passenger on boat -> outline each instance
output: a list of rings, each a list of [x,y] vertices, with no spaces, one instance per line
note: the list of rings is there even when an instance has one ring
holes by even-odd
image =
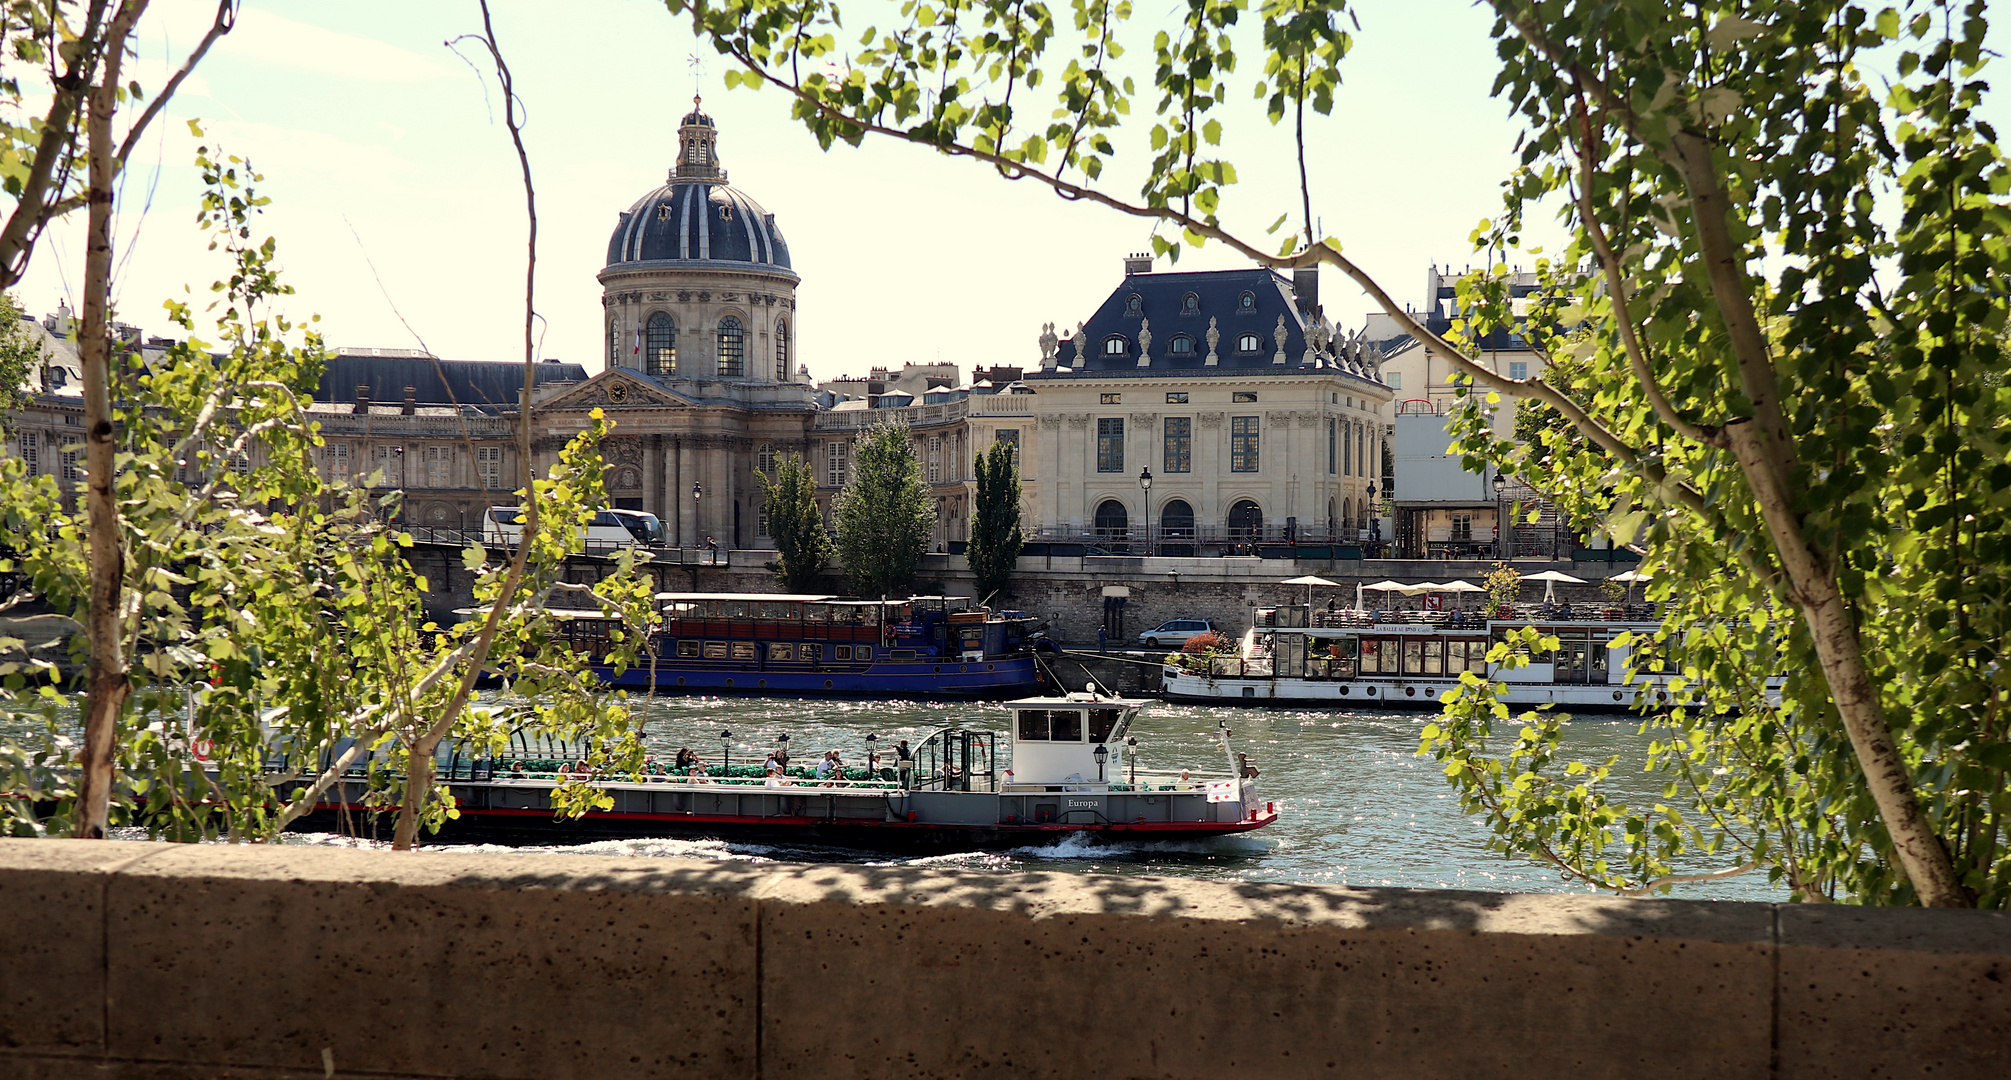
[[[1190,770],[1183,768],[1180,774],[1179,781],[1181,790],[1186,790],[1191,787]]]
[[[1237,753],[1240,775],[1244,778],[1257,778],[1259,773],[1257,768],[1249,764],[1246,753]]]
[[[768,767],[764,786],[768,788],[778,788],[788,786],[794,786],[794,781],[787,778],[781,767],[772,764]]]
[[[815,770],[816,779],[825,782],[824,786],[830,786],[835,777],[842,771],[842,764],[839,759],[839,750],[827,750]]]
[[[906,739],[900,739],[896,748],[897,767],[900,786],[905,789],[912,786],[914,767],[913,753]]]
[[[697,755],[688,748],[680,748],[677,752],[674,764],[676,773],[685,774],[697,759]]]
[[[527,774],[523,761],[513,762],[510,772],[511,779],[521,779],[526,778]]]

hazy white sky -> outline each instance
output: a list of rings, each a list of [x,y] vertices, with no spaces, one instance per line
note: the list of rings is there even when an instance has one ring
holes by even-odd
[[[496,1],[497,32],[531,117],[527,132],[541,216],[538,309],[548,323],[542,355],[600,368],[599,272],[617,213],[662,182],[673,157],[675,128],[701,81],[731,181],[775,214],[803,280],[798,292],[800,355],[818,378],[911,362],[1037,364],[1041,323],[1084,320],[1118,282],[1125,253],[1146,250],[1150,225],[999,178],[981,167],[886,141],[824,152],[790,119],[781,93],[723,89],[724,60],[712,55],[696,79],[686,59],[696,51],[686,23],[645,0]],[[183,120],[199,117],[212,144],[253,159],[274,202],[262,226],[277,237],[293,315],[318,314],[329,342],[345,346],[415,347],[414,332],[438,355],[452,359],[519,359],[524,239],[523,198],[497,91],[444,43],[481,25],[473,0],[346,0],[342,4],[248,0],[240,22],[183,89],[127,174],[118,220],[120,318],[158,334],[169,331],[160,302],[188,287],[201,298],[221,268],[195,230],[194,142]],[[1420,302],[1428,264],[1467,265],[1474,225],[1496,211],[1518,131],[1487,92],[1496,70],[1487,14],[1460,0],[1368,0],[1339,108],[1311,128],[1314,214],[1403,301]],[[1240,170],[1224,218],[1253,234],[1299,204],[1290,144],[1251,104],[1226,153]],[[78,301],[82,214],[51,230],[17,294],[37,314]],[[214,2],[158,0],[138,78],[159,87],[159,58],[181,55],[207,25]],[[1322,300],[1342,327],[1360,327],[1368,300],[1329,273]],[[1213,247],[1183,256],[1182,269],[1241,265]]]

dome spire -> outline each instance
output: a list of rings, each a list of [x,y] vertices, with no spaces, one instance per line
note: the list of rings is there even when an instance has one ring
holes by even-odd
[[[694,94],[692,111],[685,115],[678,130],[680,148],[676,165],[671,175],[671,180],[725,180],[726,172],[719,167],[716,148],[717,130],[712,119],[703,111],[701,95]]]

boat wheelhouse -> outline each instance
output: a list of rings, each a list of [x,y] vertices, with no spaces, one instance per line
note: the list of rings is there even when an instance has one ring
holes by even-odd
[[[1274,806],[1261,802],[1254,770],[1243,770],[1226,727],[1216,733],[1225,768],[1221,775],[1183,774],[1141,768],[1125,738],[1143,702],[1083,693],[1011,701],[1009,727],[1004,732],[960,725],[941,728],[921,739],[904,761],[874,736],[866,765],[824,776],[800,766],[772,778],[760,764],[719,761],[690,776],[661,772],[590,779],[614,804],[571,821],[554,816],[553,795],[583,755],[574,748],[516,738],[502,755],[465,756],[457,746],[443,744],[437,765],[459,813],[442,828],[442,839],[535,842],[666,836],[779,840],[873,849],[978,850],[1044,844],[1072,836],[1144,840],[1208,838],[1255,830],[1277,820]],[[371,755],[366,752],[302,827],[320,829],[350,828],[387,807],[362,808],[369,792]],[[349,747],[332,747],[329,760]]]
[[[969,606],[965,597],[921,596],[897,600],[858,600],[826,595],[659,593],[662,622],[652,637],[656,655],[620,673],[603,664],[615,623],[590,612],[569,612],[564,631],[573,650],[593,661],[600,676],[613,685],[666,693],[721,693],[971,699],[1004,698],[1037,690],[1041,681],[1030,647],[1032,620],[1016,611],[995,612]]]
[[[1164,667],[1164,686],[1169,699],[1196,701],[1232,700],[1244,703],[1317,704],[1363,708],[1439,708],[1441,696],[1469,672],[1503,684],[1502,700],[1513,706],[1553,705],[1586,711],[1626,711],[1643,695],[1666,695],[1670,672],[1640,673],[1627,683],[1630,645],[1613,643],[1625,633],[1651,637],[1661,627],[1649,608],[1575,608],[1549,604],[1525,606],[1511,617],[1491,617],[1481,612],[1316,612],[1301,604],[1260,610],[1254,627],[1242,637],[1236,656],[1178,657]],[[1529,657],[1528,664],[1513,668],[1487,662],[1491,648],[1524,627],[1558,639],[1557,649]]]

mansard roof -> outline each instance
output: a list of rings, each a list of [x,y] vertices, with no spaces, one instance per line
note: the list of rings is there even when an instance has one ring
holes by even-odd
[[[369,385],[371,401],[400,404],[407,386],[414,388],[416,402],[427,404],[514,408],[523,384],[523,365],[519,362],[485,361],[450,361],[421,356],[383,356],[340,352],[328,360],[315,394],[316,401],[354,402],[359,385]],[[547,362],[536,365],[536,385],[566,382],[584,382],[588,377],[584,367],[576,363]]]

